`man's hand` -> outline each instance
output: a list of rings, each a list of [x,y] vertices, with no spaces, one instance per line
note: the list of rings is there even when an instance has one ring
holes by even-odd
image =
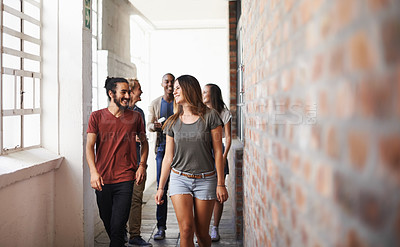
[[[154,129],[159,130],[161,130],[162,126],[162,124],[157,121],[155,121],[154,124]]]
[[[139,166],[136,172],[136,185],[137,185],[141,184],[144,180],[146,176],[146,170],[144,166],[139,165]]]
[[[99,191],[102,191],[102,186],[104,186],[103,180],[99,173],[96,171],[92,173],[91,174],[91,186],[94,190],[95,189]]]

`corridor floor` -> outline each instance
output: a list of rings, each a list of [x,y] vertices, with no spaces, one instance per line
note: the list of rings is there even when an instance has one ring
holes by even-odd
[[[150,242],[154,247],[165,247],[180,246],[179,239],[179,228],[171,201],[169,199],[166,237],[164,240],[155,241],[152,236],[156,231],[156,218],[155,220],[156,205],[154,201],[154,197],[156,190],[156,183],[153,183],[150,187],[145,190],[143,198],[142,223],[141,235],[145,240]],[[238,247],[243,246],[241,242],[235,240],[234,225],[232,214],[232,209],[230,199],[224,205],[224,210],[219,228],[221,239],[219,242],[212,243],[212,246],[223,246]],[[109,239],[104,229],[95,239],[95,247],[105,247],[109,246]]]

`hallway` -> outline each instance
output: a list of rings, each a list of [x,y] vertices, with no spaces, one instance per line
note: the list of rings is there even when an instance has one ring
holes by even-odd
[[[170,200],[168,206],[168,215],[166,237],[164,240],[158,241],[153,241],[153,235],[156,231],[156,218],[155,220],[156,205],[154,201],[154,193],[156,190],[156,181],[151,186],[144,191],[143,200],[142,223],[141,235],[145,240],[150,242],[155,247],[165,247],[180,246],[179,241],[179,229],[172,204]],[[220,241],[212,244],[212,246],[224,246],[239,247],[244,245],[240,241],[236,241],[235,236],[232,218],[232,209],[231,205],[232,201],[229,199],[224,205],[224,210],[219,228],[221,237]],[[99,235],[95,239],[95,247],[109,247],[109,239],[104,229],[103,229]]]

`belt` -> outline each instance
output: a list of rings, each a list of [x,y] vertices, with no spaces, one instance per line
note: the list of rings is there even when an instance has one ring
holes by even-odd
[[[216,171],[215,170],[211,172],[207,173],[199,174],[189,174],[177,171],[173,169],[171,169],[174,173],[188,177],[188,178],[199,179],[211,176],[215,174],[216,174]]]

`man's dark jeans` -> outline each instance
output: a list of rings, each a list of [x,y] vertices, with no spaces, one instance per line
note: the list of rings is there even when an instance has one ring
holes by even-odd
[[[168,208],[167,193],[169,181],[169,177],[164,188],[164,193],[162,199],[163,201],[164,199],[164,203],[160,205],[157,205],[156,215],[157,221],[157,227],[161,226],[166,228],[167,214]],[[157,168],[157,188],[159,185],[162,163],[165,152],[165,150],[158,150],[156,158]]]
[[[103,222],[108,235],[110,239],[110,247],[118,247],[125,246],[125,242],[124,238],[126,233],[125,229],[127,221],[128,221],[131,203],[131,199],[133,190],[133,181],[124,182],[113,184],[107,184],[103,186],[102,191],[96,191],[97,204],[99,209],[100,218],[101,218]]]

